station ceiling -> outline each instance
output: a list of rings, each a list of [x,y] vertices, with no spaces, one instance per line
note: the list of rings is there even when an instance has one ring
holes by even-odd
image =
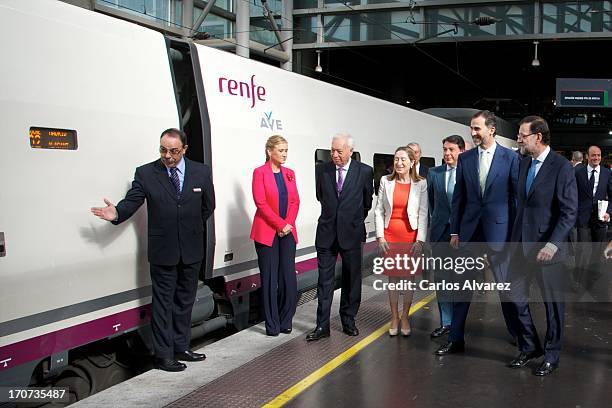
[[[294,64],[297,71],[319,79],[416,109],[436,107],[457,107],[495,110],[499,116],[516,123],[523,117],[530,114],[542,115],[551,123],[554,146],[559,150],[585,150],[590,143],[605,146],[603,151],[612,153],[612,108],[557,108],[554,103],[556,78],[612,78],[612,70],[606,61],[612,47],[612,40],[589,40],[540,41],[538,48],[539,67],[532,66],[535,52],[533,41],[474,41],[434,43],[423,42],[415,45],[338,48],[324,49],[321,54],[322,73],[315,73],[316,58],[314,50],[300,50]]]

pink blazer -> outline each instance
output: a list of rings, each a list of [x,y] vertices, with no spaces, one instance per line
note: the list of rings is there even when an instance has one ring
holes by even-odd
[[[268,246],[272,246],[275,235],[283,229],[287,223],[293,226],[292,232],[294,239],[297,245],[298,239],[297,232],[295,223],[299,209],[299,198],[294,171],[288,168],[280,166],[287,189],[288,195],[288,206],[285,220],[279,216],[279,196],[275,176],[268,161],[265,164],[255,169],[253,173],[252,188],[253,198],[257,209],[254,218],[250,236],[251,239],[257,242]]]

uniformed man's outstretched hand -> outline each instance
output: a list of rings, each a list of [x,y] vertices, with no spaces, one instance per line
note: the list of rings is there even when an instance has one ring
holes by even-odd
[[[113,221],[117,219],[118,214],[115,205],[108,200],[109,199],[104,198],[104,201],[107,206],[105,207],[92,207],[91,212],[96,216],[104,220],[109,221]]]

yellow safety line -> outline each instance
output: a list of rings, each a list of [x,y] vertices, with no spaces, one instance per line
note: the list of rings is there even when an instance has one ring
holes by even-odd
[[[292,386],[264,405],[265,408],[281,407],[331,372],[339,366],[351,358],[361,350],[387,332],[391,323],[387,323],[362,340],[357,343],[297,383]],[[410,316],[417,311],[430,302],[436,297],[434,292],[416,303],[410,309]]]

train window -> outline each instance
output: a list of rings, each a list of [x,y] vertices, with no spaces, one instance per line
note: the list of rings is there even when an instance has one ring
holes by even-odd
[[[329,149],[317,149],[315,152],[315,165],[322,163],[331,161],[331,150]],[[360,162],[361,160],[361,156],[359,152],[355,151],[354,151],[350,159]]]
[[[420,159],[420,163],[430,168],[431,168],[436,166],[435,162],[435,158],[431,157],[426,157],[422,156]]]
[[[393,169],[394,155],[388,154],[375,153],[373,157],[374,183],[374,191],[377,196],[380,183],[380,179],[385,175],[391,174]]]
[[[40,149],[74,150],[77,150],[78,146],[77,139],[77,134],[76,130],[63,129],[39,127],[30,127],[29,134],[30,144],[31,148]]]

